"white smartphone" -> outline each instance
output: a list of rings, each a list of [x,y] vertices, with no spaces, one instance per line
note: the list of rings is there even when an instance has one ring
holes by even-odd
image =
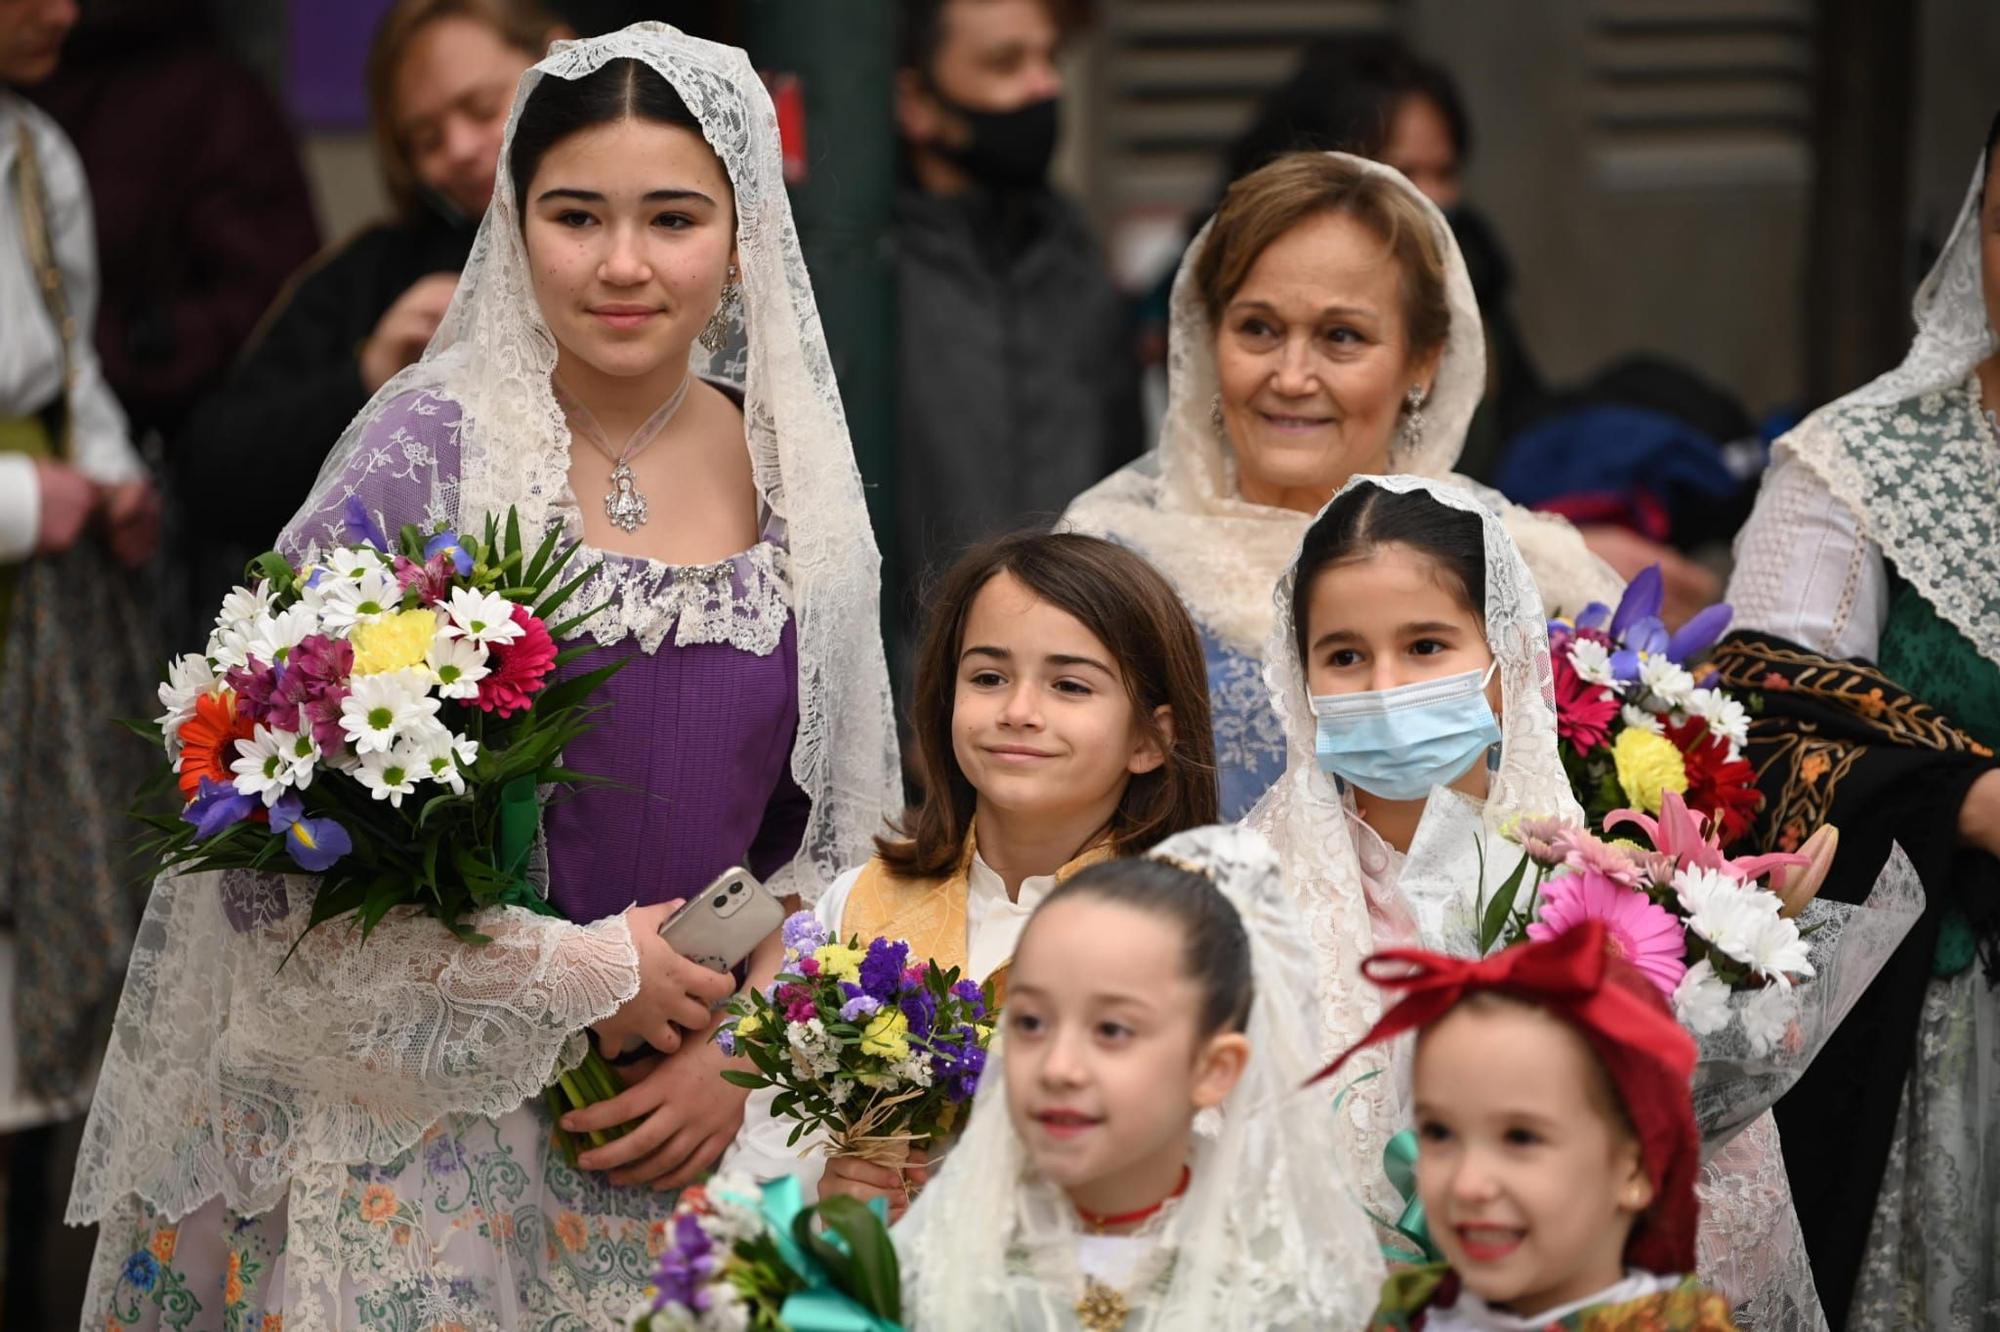
[[[690,898],[660,927],[659,935],[683,957],[725,974],[749,955],[756,945],[781,925],[785,915],[783,905],[748,870],[734,868],[717,877],[701,894]]]

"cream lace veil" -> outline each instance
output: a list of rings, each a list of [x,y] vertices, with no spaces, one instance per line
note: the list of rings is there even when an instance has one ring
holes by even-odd
[[[1073,529],[1112,537],[1138,549],[1166,573],[1197,620],[1242,653],[1255,653],[1270,627],[1268,591],[1297,548],[1309,515],[1249,502],[1239,495],[1234,456],[1211,417],[1219,385],[1212,328],[1194,274],[1213,228],[1205,223],[1182,258],[1171,293],[1168,402],[1157,449],[1079,496],[1064,516]],[[1461,250],[1441,213],[1394,168],[1346,154],[1333,154],[1405,191],[1427,218],[1444,259],[1450,332],[1424,409],[1425,427],[1414,446],[1399,436],[1389,458],[1395,470],[1441,479],[1450,478],[1486,384],[1486,351],[1481,318]],[[1516,508],[1467,478],[1456,481],[1505,513],[1543,582],[1549,605],[1577,608],[1591,598],[1616,601],[1619,582],[1562,520]]]
[[[1127,1329],[1236,1329],[1360,1327],[1378,1296],[1383,1267],[1370,1228],[1339,1176],[1324,1096],[1301,1088],[1319,1052],[1312,1019],[1313,961],[1282,889],[1277,862],[1265,840],[1238,826],[1202,828],[1171,837],[1150,854],[1204,871],[1236,907],[1251,942],[1256,991],[1246,1032],[1253,1053],[1243,1078],[1218,1113],[1198,1116],[1196,1153],[1188,1191],[1144,1232],[1153,1245],[1125,1296],[1133,1310]],[[1082,1279],[1075,1256],[1082,1233],[1066,1196],[1034,1175],[1007,1113],[1003,1037],[989,1056],[968,1129],[893,1235],[905,1270],[906,1314],[912,1326],[949,1330],[1071,1328]]]
[[[1379,991],[1359,974],[1361,962],[1378,948],[1374,919],[1411,916],[1413,894],[1435,900],[1437,920],[1469,914],[1478,852],[1470,848],[1427,883],[1411,864],[1373,910],[1357,849],[1349,803],[1315,758],[1316,724],[1296,643],[1292,605],[1301,532],[1271,599],[1272,625],[1264,652],[1266,680],[1287,739],[1287,771],[1244,819],[1278,850],[1293,908],[1317,954],[1321,988],[1319,1048],[1327,1059],[1348,1048],[1380,1015]],[[1581,819],[1557,752],[1552,667],[1541,601],[1527,567],[1501,519],[1455,484],[1413,476],[1353,477],[1339,494],[1368,483],[1393,492],[1420,491],[1480,518],[1485,538],[1485,632],[1502,683],[1501,754],[1481,820],[1488,845],[1498,841],[1498,829],[1519,814]],[[1350,1062],[1338,1118],[1346,1171],[1382,1204],[1380,1151],[1392,1134],[1407,1125],[1390,1075],[1362,1076],[1389,1067],[1381,1050],[1369,1050]],[[1512,862],[1487,866],[1489,887],[1498,886]],[[1444,940],[1425,938],[1424,947],[1448,946]]]
[[[1983,152],[1941,256],[1918,288],[1912,305],[1917,334],[1902,364],[1867,385],[1816,411],[1777,444],[1815,474],[1857,518],[1860,530],[1942,617],[1966,636],[1988,660],[2000,665],[2000,571],[1991,554],[2000,548],[2000,524],[1990,499],[2000,492],[2000,442],[1980,412],[1977,388],[1968,383],[1975,367],[1994,352],[1996,344],[1983,299],[1980,213],[1985,175]],[[1949,412],[1947,403],[1927,396],[1962,393],[1970,396],[1961,409],[1965,418],[1939,440],[1934,421]],[[1918,413],[1896,410],[1911,399],[1927,399]]]
[[[494,943],[464,946],[430,920],[392,914],[363,946],[336,927],[319,930],[279,969],[309,910],[309,880],[231,872],[158,879],[146,910],[82,1148],[68,1219],[90,1223],[130,1194],[175,1217],[220,1194],[237,1211],[260,1212],[285,1199],[290,1179],[308,1167],[389,1161],[448,1113],[498,1115],[516,1107],[583,1054],[582,1030],[637,991],[636,959],[622,917],[582,926],[502,907],[474,922]],[[805,844],[779,885],[811,899],[841,866],[861,862],[895,794],[893,737],[878,620],[878,564],[836,385],[783,185],[775,112],[744,53],[644,23],[595,40],[562,44],[522,79],[508,133],[541,78],[577,78],[616,58],[637,58],[662,73],[694,113],[734,184],[744,302],[725,357],[696,352],[695,371],[741,382],[756,486],[789,537],[791,606],[798,623],[800,719],[791,772],[813,802]],[[504,169],[447,316],[423,359],[387,383],[344,435],[280,545],[295,557],[333,540],[342,499],[373,475],[420,487],[429,520],[468,527],[517,505],[526,532],[554,523],[579,531],[577,505],[565,486],[568,432],[550,386],[556,348],[532,297],[510,179]],[[456,402],[464,413],[457,470],[402,433],[371,430],[388,403],[421,394]]]

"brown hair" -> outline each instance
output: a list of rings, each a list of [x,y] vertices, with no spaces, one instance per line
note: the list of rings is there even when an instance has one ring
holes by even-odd
[[[1193,276],[1211,324],[1216,322],[1266,248],[1301,223],[1324,214],[1346,215],[1365,226],[1385,243],[1401,270],[1404,314],[1411,355],[1423,355],[1445,344],[1451,319],[1445,289],[1445,255],[1425,209],[1411,193],[1377,170],[1322,152],[1292,152],[1233,182],[1218,208]]]
[[[419,184],[406,146],[398,130],[394,87],[399,69],[416,36],[433,22],[450,17],[464,17],[492,28],[509,45],[539,61],[559,24],[532,0],[397,0],[383,16],[372,38],[366,69],[370,121],[386,190],[399,213],[408,220],[420,214]]]
[[[963,627],[975,597],[996,575],[1009,573],[1039,599],[1074,617],[1110,651],[1139,725],[1151,728],[1156,708],[1170,708],[1173,735],[1160,768],[1132,777],[1111,822],[1112,847],[1120,856],[1142,852],[1169,835],[1219,821],[1219,806],[1205,662],[1196,629],[1170,584],[1140,556],[1111,542],[1077,534],[1020,533],[984,544],[963,556],[948,570],[931,602],[929,621],[917,657],[910,718],[920,799],[902,819],[898,836],[877,838],[877,852],[893,874],[907,878],[931,878],[956,870],[972,823],[977,795],[958,766],[952,744],[952,724]]]

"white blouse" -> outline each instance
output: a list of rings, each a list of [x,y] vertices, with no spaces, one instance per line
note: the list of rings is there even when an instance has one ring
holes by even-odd
[[[127,420],[104,379],[91,339],[95,326],[98,286],[94,227],[87,185],[79,156],[55,122],[38,108],[0,86],[0,419],[31,415],[57,400],[63,389],[62,350],[58,331],[46,308],[22,232],[22,207],[16,165],[23,126],[32,142],[49,197],[55,255],[78,336],[70,351],[77,380],[71,397],[73,465],[91,479],[107,486],[143,477],[145,469],[129,438]],[[0,562],[18,561],[33,553],[39,526],[39,488],[32,459],[16,454],[0,454]]]
[[[1857,518],[1806,465],[1781,452],[1764,478],[1752,514],[1735,542],[1735,564],[1727,595],[1738,628],[1769,633],[1830,657],[1875,660],[1889,611],[1890,587],[1887,565],[1879,546],[1862,536]]]

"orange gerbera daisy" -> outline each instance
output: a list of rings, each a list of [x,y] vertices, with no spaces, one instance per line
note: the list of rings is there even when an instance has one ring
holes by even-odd
[[[199,794],[201,779],[205,777],[216,783],[233,781],[234,773],[231,765],[237,756],[236,740],[252,738],[254,720],[237,712],[234,691],[224,690],[197,698],[195,713],[180,729],[182,752],[178,773],[178,783],[185,801],[191,801]]]

